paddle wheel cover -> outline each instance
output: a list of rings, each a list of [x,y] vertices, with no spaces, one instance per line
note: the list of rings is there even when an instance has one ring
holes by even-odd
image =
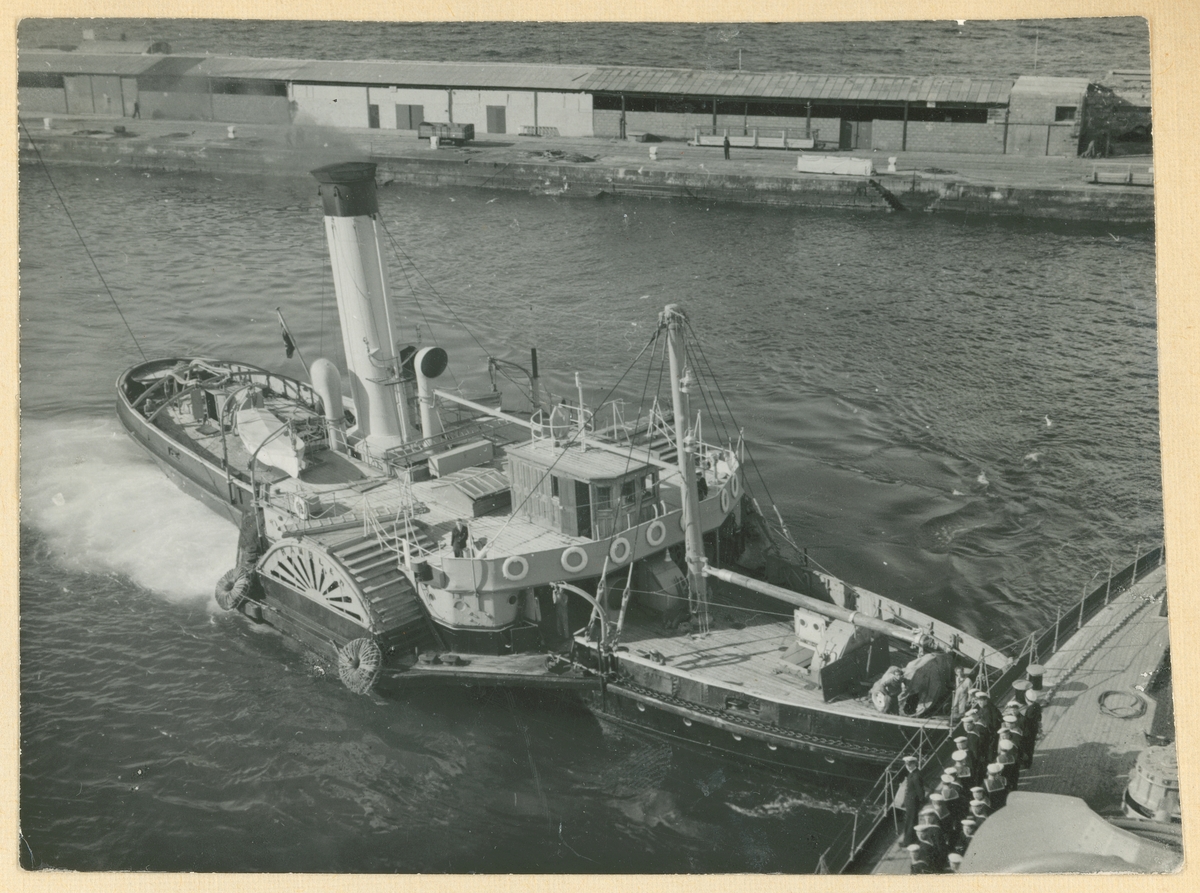
[[[259,573],[285,586],[337,615],[369,630],[373,630],[375,617],[365,603],[357,584],[339,562],[322,550],[305,543],[284,541],[274,544],[263,557],[259,565]]]

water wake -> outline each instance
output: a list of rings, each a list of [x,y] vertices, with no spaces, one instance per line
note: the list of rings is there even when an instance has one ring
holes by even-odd
[[[237,537],[234,526],[176,488],[144,453],[131,441],[116,420],[56,418],[23,420],[21,439],[21,520],[42,532],[55,555],[68,569],[92,573],[125,575],[138,584],[178,602],[212,594],[214,583],[233,561]]]

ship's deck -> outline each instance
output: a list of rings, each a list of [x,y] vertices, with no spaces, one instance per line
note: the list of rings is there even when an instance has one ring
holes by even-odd
[[[1020,790],[1078,796],[1101,815],[1119,812],[1122,796],[1138,754],[1145,748],[1157,705],[1143,690],[1168,648],[1168,619],[1159,612],[1166,589],[1165,565],[1159,567],[1104,609],[1047,661],[1044,683],[1051,694],[1043,712],[1043,733],[1036,747],[1032,768],[1022,775]]]
[[[946,725],[946,718],[922,718],[883,715],[874,708],[868,697],[845,697],[826,703],[818,682],[788,665],[780,658],[797,642],[790,615],[786,621],[738,608],[722,606],[713,609],[713,620],[707,633],[664,632],[661,623],[631,612],[627,617],[620,643],[628,648],[619,652],[619,659],[708,685],[729,688],[766,701],[882,721],[913,728]]]
[[[1159,614],[1166,588],[1166,568],[1163,564],[1120,595],[1093,617],[1045,662],[1044,688],[1049,696],[1043,707],[1042,734],[1036,744],[1032,768],[1021,774],[1018,790],[1078,796],[1099,814],[1118,814],[1123,793],[1138,755],[1147,745],[1145,734],[1150,730],[1157,704],[1141,690],[1160,663],[1168,646],[1168,620]],[[909,874],[909,854],[893,844],[872,871],[877,874]],[[1123,714],[1136,714],[1143,704],[1146,712],[1126,718]],[[1064,618],[1064,633],[1069,634],[1069,618]],[[1102,703],[1119,709],[1105,711]]]

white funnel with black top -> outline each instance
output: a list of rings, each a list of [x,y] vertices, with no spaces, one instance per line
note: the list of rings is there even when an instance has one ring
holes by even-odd
[[[351,162],[326,166],[311,172],[318,182],[324,208],[326,230],[350,386],[355,405],[356,429],[352,432],[366,452],[376,457],[410,439],[403,401],[397,401],[395,389],[400,373],[388,308],[386,277],[381,243],[375,182],[375,164]]]

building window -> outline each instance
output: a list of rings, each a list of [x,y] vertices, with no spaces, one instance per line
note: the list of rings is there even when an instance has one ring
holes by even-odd
[[[598,510],[606,510],[611,508],[611,487],[607,485],[597,485],[596,490],[596,494],[595,505]]]
[[[1077,106],[1057,106],[1055,114],[1055,122],[1074,121],[1076,118]]]
[[[555,475],[550,475],[551,489],[551,496],[558,499],[560,495],[560,478]]]

